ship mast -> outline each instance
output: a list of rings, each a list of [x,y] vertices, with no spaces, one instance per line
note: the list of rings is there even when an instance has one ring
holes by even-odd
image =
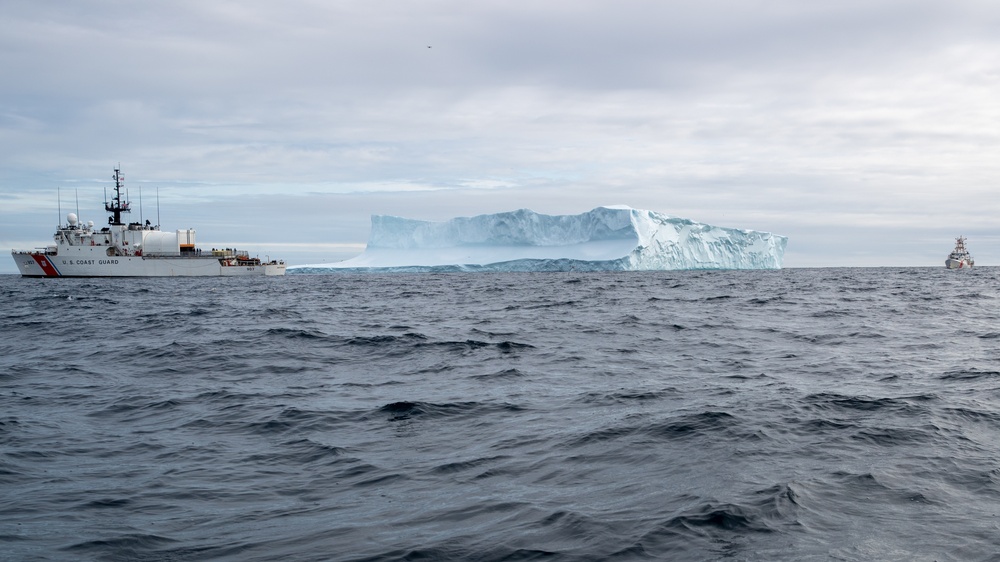
[[[130,213],[130,202],[126,201],[122,202],[120,193],[124,183],[124,177],[120,174],[120,170],[117,166],[114,170],[114,174],[113,178],[115,181],[114,196],[111,202],[106,202],[105,207],[107,212],[112,213],[112,216],[108,218],[111,225],[122,225],[121,218],[121,213],[125,212]]]

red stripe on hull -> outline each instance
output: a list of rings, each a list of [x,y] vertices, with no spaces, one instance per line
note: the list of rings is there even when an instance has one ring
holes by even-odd
[[[43,271],[46,277],[56,277],[61,275],[49,259],[47,259],[45,255],[39,254],[32,254],[32,256],[35,261]]]

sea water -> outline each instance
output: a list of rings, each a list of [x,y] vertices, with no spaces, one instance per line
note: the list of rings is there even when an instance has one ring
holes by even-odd
[[[880,268],[616,273],[320,275],[233,279],[30,279],[0,275],[0,560],[646,560],[998,560],[1000,542],[1000,269]]]

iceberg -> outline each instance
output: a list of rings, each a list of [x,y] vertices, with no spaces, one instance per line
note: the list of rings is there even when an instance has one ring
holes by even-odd
[[[787,237],[766,232],[720,227],[627,206],[603,206],[578,215],[543,215],[527,209],[434,222],[373,214],[370,237],[365,251],[357,257],[337,263],[288,266],[288,273],[330,273],[338,271],[417,272],[440,271],[609,271],[707,269],[781,269]]]

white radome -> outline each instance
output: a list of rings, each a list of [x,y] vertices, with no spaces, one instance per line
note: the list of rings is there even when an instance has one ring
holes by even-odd
[[[123,183],[119,169],[114,170],[115,187],[113,200],[105,203],[105,210],[111,214],[107,225],[98,230],[90,220],[82,227],[77,214],[69,213],[66,217],[67,224],[58,226],[54,237],[54,244],[32,250],[12,250],[12,256],[22,276],[27,277],[109,277],[232,276],[285,275],[286,265],[281,261],[264,262],[237,249],[213,249],[205,253],[195,245],[196,231],[192,229],[165,232],[149,221],[126,223],[122,222],[122,215],[130,212],[130,202],[121,200]]]

